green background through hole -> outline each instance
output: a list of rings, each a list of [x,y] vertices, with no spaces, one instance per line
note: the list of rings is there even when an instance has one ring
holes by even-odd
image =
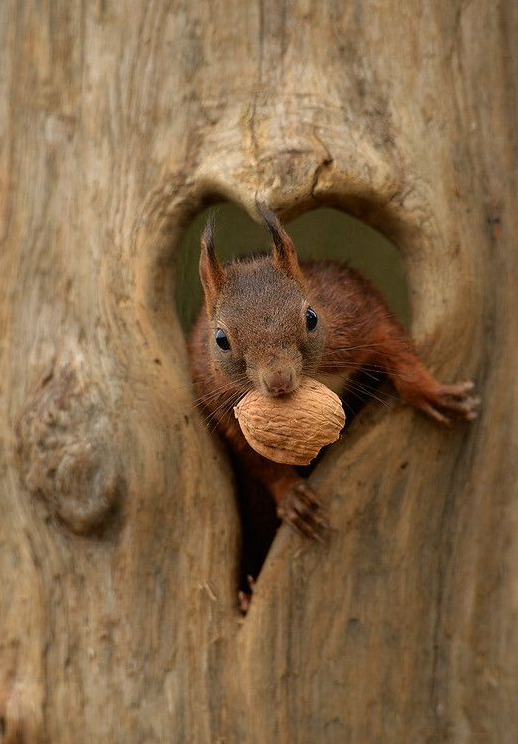
[[[374,283],[384,296],[390,308],[405,326],[409,325],[410,315],[408,289],[402,264],[395,246],[381,234],[360,221],[338,210],[329,208],[319,208],[302,215],[285,225],[294,242],[300,259],[327,258],[346,261]],[[182,237],[178,253],[176,279],[176,301],[180,322],[185,331],[189,329],[202,299],[202,294],[198,273],[200,236],[210,211],[214,211],[216,219],[215,240],[217,254],[222,262],[227,262],[237,256],[268,249],[270,242],[267,230],[234,204],[227,202],[214,206],[198,214]]]

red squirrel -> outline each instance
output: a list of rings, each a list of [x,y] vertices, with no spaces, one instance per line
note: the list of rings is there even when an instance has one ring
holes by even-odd
[[[274,499],[279,517],[304,535],[318,538],[329,526],[317,495],[295,468],[273,462],[256,453],[247,443],[234,416],[233,407],[250,389],[255,388],[269,396],[287,395],[298,387],[303,375],[321,379],[326,385],[338,381],[343,389],[350,373],[361,368],[376,369],[388,376],[402,401],[412,405],[440,424],[450,424],[450,414],[470,421],[475,418],[479,399],[470,395],[474,383],[442,384],[429,373],[416,354],[411,339],[388,308],[379,292],[356,271],[336,261],[320,260],[299,263],[293,242],[273,212],[258,208],[273,240],[272,253],[221,265],[215,253],[212,217],[202,235],[199,269],[205,300],[191,332],[189,343],[190,368],[199,400],[247,474],[258,480]]]

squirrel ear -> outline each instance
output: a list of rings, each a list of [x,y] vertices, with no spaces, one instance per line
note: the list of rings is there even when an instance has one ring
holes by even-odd
[[[276,215],[271,211],[257,204],[257,208],[266,224],[274,243],[274,248],[272,253],[274,264],[283,270],[290,276],[301,284],[303,283],[303,279],[294,245],[291,239],[284,229]]]
[[[199,273],[205,295],[205,299],[208,311],[212,313],[225,279],[225,272],[218,259],[215,253],[214,244],[214,216],[210,215],[201,238],[201,251],[199,263]]]

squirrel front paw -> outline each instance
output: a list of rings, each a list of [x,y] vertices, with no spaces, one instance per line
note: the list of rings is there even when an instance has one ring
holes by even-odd
[[[322,506],[316,494],[306,482],[302,480],[291,487],[280,503],[277,509],[278,516],[302,535],[322,542],[321,532],[330,528],[330,524],[322,513]]]
[[[480,403],[480,398],[470,394],[475,386],[472,381],[452,384],[439,384],[435,389],[424,392],[421,398],[416,404],[422,411],[440,424],[450,425],[451,421],[447,414],[472,422],[477,416],[477,410]]]

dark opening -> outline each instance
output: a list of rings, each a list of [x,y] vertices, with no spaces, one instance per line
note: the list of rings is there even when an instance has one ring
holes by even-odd
[[[321,208],[302,215],[287,224],[288,231],[293,239],[300,259],[329,258],[346,262],[373,282],[386,299],[388,305],[404,326],[408,326],[410,317],[408,289],[402,265],[397,250],[383,235],[356,219],[336,209]],[[265,228],[234,204],[224,203],[203,211],[193,221],[183,236],[177,260],[176,300],[179,319],[187,335],[202,301],[202,293],[198,275],[200,236],[210,211],[216,210],[215,242],[218,255],[222,262],[260,250],[268,250],[270,242]],[[257,577],[279,524],[273,502],[257,483],[252,483],[236,461],[235,466],[238,485],[238,501],[242,525],[243,551],[240,589],[248,590],[247,576]],[[372,395],[385,402],[391,397],[378,388],[382,377],[360,372],[350,382],[343,398],[348,424]],[[302,469],[304,476],[310,472],[311,467]]]

